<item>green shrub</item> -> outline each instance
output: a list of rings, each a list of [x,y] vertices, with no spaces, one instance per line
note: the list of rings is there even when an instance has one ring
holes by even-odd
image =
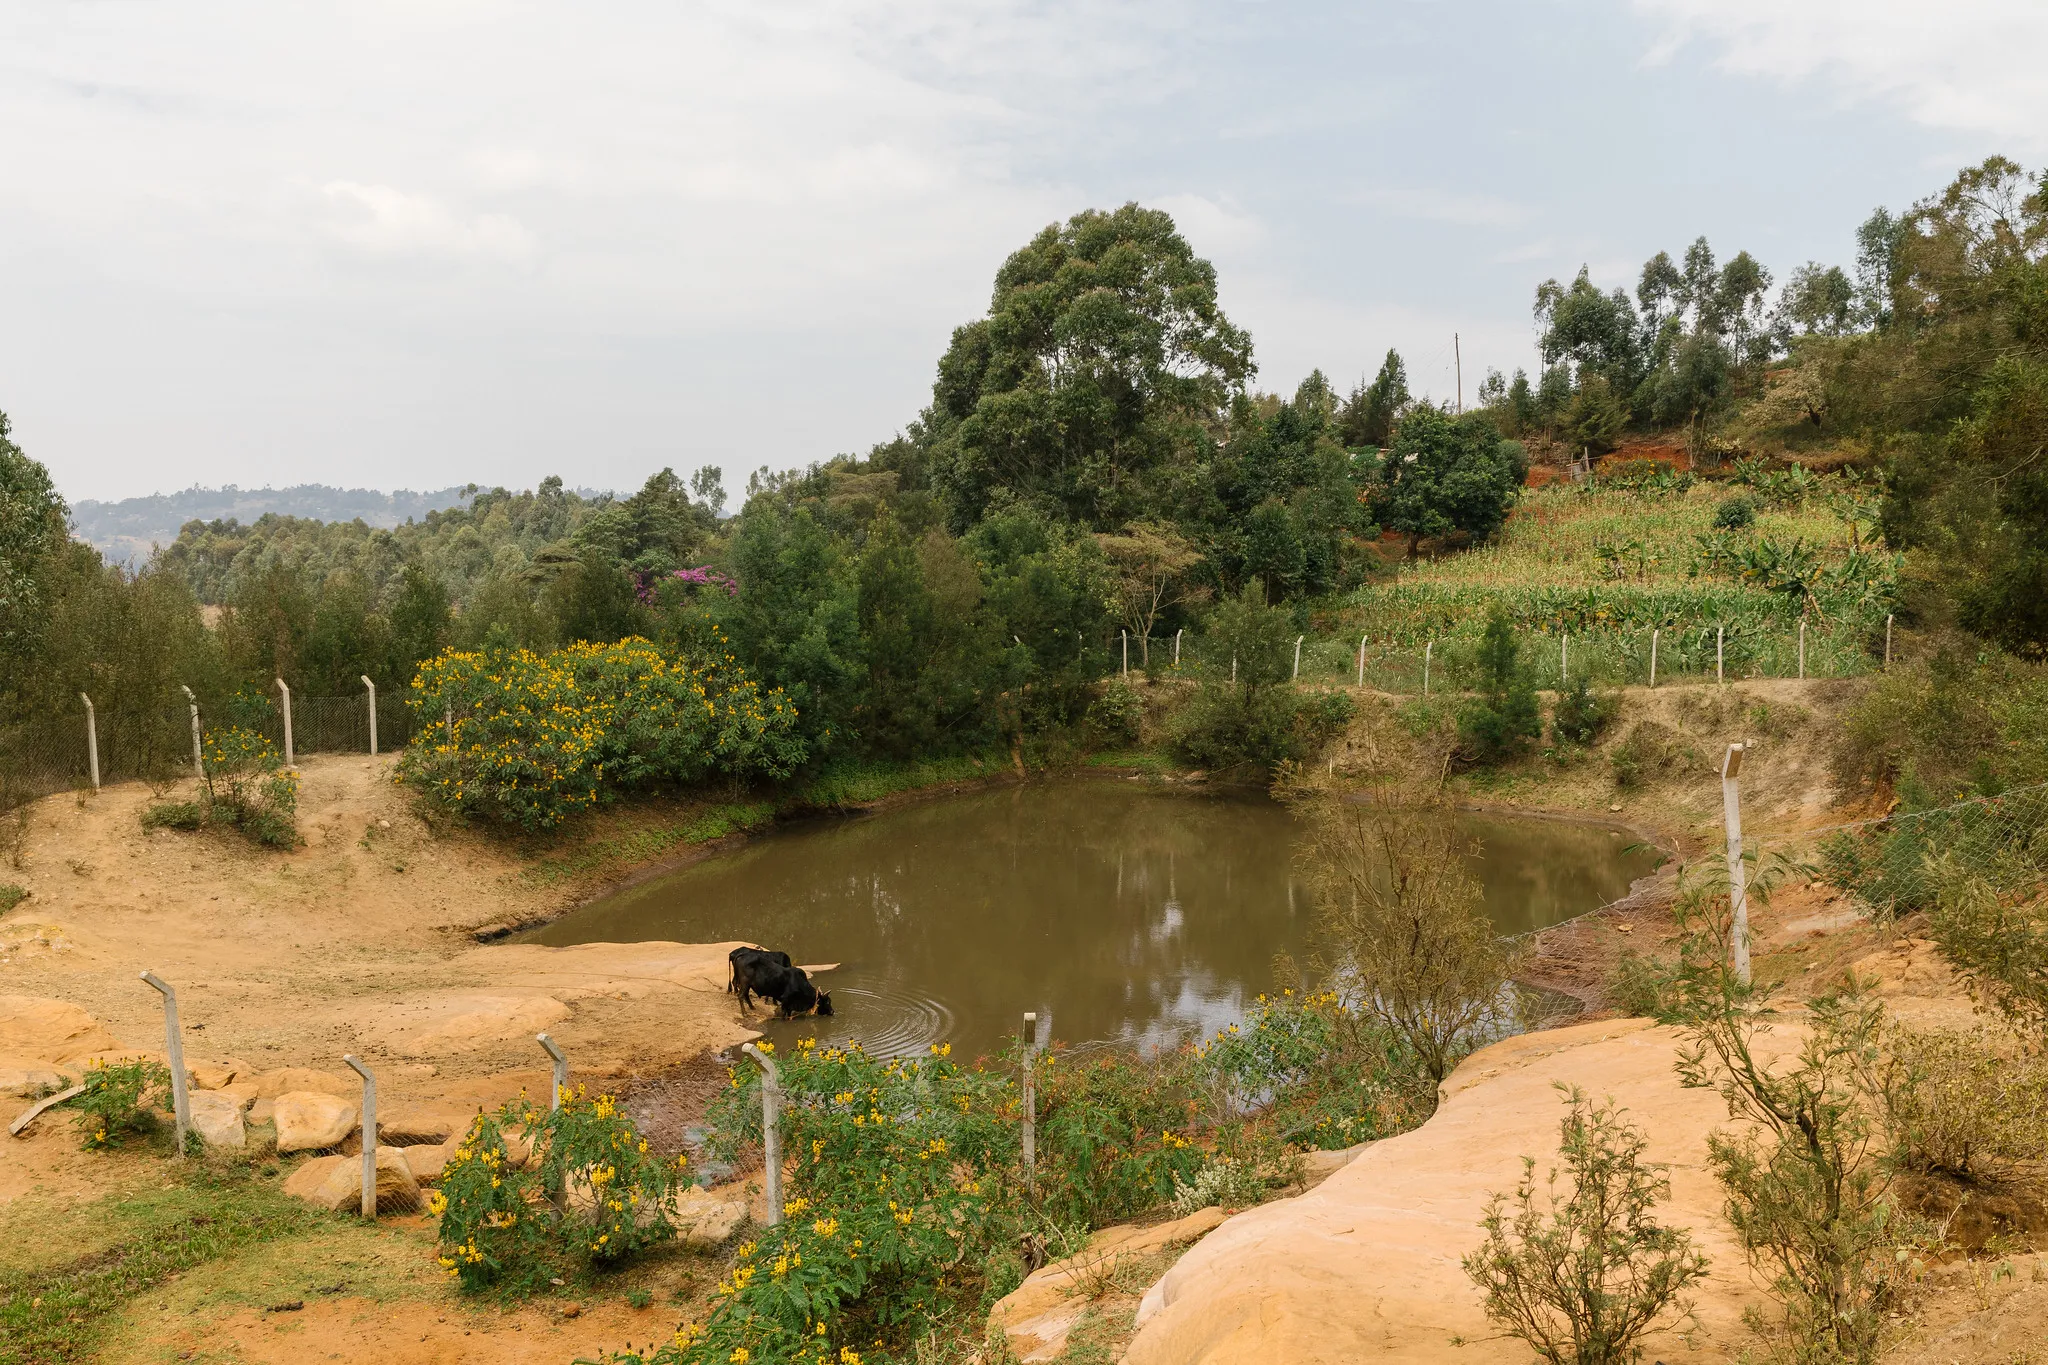
[[[1128,745],[1139,740],[1145,707],[1143,700],[1136,690],[1118,679],[1105,685],[1101,694],[1088,706],[1087,719],[1090,727],[1101,742],[1115,746]]]
[[[27,899],[31,894],[27,888],[12,883],[0,883],[0,914],[10,911]]]
[[[205,824],[205,808],[197,801],[185,802],[156,802],[145,808],[140,818],[145,829],[165,829],[189,832],[199,830]]]
[[[1122,1053],[1111,1051],[1083,1057],[1052,1053],[1042,1054],[1038,1130],[1040,1204],[1048,1217],[1063,1225],[1103,1226],[1165,1202],[1175,1196],[1176,1182],[1190,1179],[1203,1163],[1189,1130],[1200,1101],[1184,1069],[1169,1065],[1148,1065]]]
[[[1623,790],[1635,790],[1678,766],[1684,755],[1672,732],[1657,722],[1638,722],[1623,740],[1609,751],[1608,759],[1616,785]]]
[[[1796,1054],[1772,1062],[1758,1055],[1754,1040],[1770,1026],[1756,992],[1732,973],[1727,895],[1682,888],[1676,906],[1684,939],[1673,979],[1674,1011],[1686,1034],[1677,1069],[1682,1085],[1717,1089],[1739,1130],[1708,1134],[1709,1165],[1727,1196],[1726,1212],[1753,1267],[1768,1274],[1775,1315],[1753,1308],[1744,1315],[1770,1360],[1796,1365],[1825,1361],[1871,1365],[1877,1358],[1884,1324],[1917,1272],[1914,1254],[1926,1245],[1930,1231],[1902,1212],[1891,1193],[1888,1169],[1875,1146],[1871,1076],[1879,1059],[1883,1012],[1879,1003],[1853,993],[1808,1001],[1809,1027]]]
[[[1616,699],[1595,694],[1587,678],[1581,677],[1572,681],[1559,697],[1552,721],[1553,740],[1560,744],[1589,746],[1596,742],[1620,709]]]
[[[1745,494],[1738,494],[1721,502],[1716,510],[1713,521],[1714,527],[1719,530],[1735,530],[1746,529],[1754,525],[1758,509],[1757,499]]]
[[[1260,995],[1239,1024],[1228,1026],[1196,1051],[1196,1076],[1226,1115],[1257,1115],[1281,1141],[1309,1150],[1337,1150],[1407,1131],[1428,1117],[1434,1106],[1435,1090],[1413,1050],[1371,1013],[1352,1008],[1335,990],[1301,994],[1288,990],[1276,997]]]
[[[1176,758],[1193,765],[1218,771],[1249,770],[1267,776],[1283,763],[1306,761],[1344,729],[1355,713],[1355,704],[1346,693],[1296,690],[1278,686],[1236,686],[1208,682],[1189,698],[1172,721],[1171,744]]]
[[[129,1134],[153,1131],[158,1126],[154,1111],[169,1111],[171,1100],[169,1070],[161,1064],[144,1059],[89,1064],[83,1077],[84,1092],[68,1103],[78,1111],[75,1122],[87,1150],[101,1150],[117,1144]]]
[[[207,793],[208,819],[224,820],[261,845],[284,848],[299,843],[296,821],[297,774],[282,770],[281,757],[265,738],[239,726],[208,732],[201,750]]]
[[[1522,658],[1520,644],[1509,616],[1496,604],[1491,613],[1477,653],[1481,692],[1461,709],[1458,717],[1459,751],[1465,761],[1482,766],[1496,766],[1519,756],[1542,731],[1533,673]]]
[[[1967,1181],[1981,1179],[2006,1164],[2034,1160],[2048,1145],[2048,1064],[2017,1046],[2017,1040],[1986,1029],[1918,1028],[1894,1021],[1883,1034],[1885,1058],[1878,1090],[1895,1160],[1912,1169],[1945,1173]]]
[[[1684,1291],[1706,1274],[1706,1259],[1692,1248],[1688,1233],[1656,1223],[1655,1206],[1670,1196],[1669,1178],[1641,1159],[1649,1144],[1641,1129],[1624,1121],[1612,1104],[1594,1105],[1577,1089],[1560,1086],[1570,1110],[1561,1125],[1560,1152],[1570,1187],[1560,1198],[1556,1166],[1549,1171],[1546,1209],[1537,1205],[1534,1158],[1524,1157],[1524,1176],[1512,1200],[1497,1192],[1490,1197],[1482,1223],[1487,1235],[1480,1248],[1463,1259],[1463,1269],[1485,1295],[1485,1313],[1508,1334],[1528,1343],[1548,1365],[1631,1365],[1640,1358],[1639,1339],[1664,1316],[1689,1313]]]
[[[1617,960],[1606,990],[1608,1001],[1629,1016],[1666,1020],[1671,1008],[1670,972],[1666,964],[1639,956],[1632,950],[1624,949]]]
[[[400,760],[400,779],[452,809],[529,830],[551,827],[615,792],[685,785],[718,774],[738,782],[751,777],[786,778],[807,756],[794,705],[780,688],[763,691],[726,652],[696,660],[668,654],[642,638],[606,645],[579,643],[543,656],[524,650],[488,654],[449,651],[423,664],[407,695],[421,734]],[[725,650],[724,637],[713,634],[710,649]],[[445,724],[452,709],[454,734]]]

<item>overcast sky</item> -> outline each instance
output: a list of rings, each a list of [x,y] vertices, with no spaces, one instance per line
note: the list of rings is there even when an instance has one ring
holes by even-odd
[[[1225,310],[1254,336],[1260,388],[1286,391],[1316,365],[1346,388],[1398,346],[1419,389],[1451,394],[1453,332],[1462,333],[1467,398],[1485,369],[1532,363],[1532,286],[1588,262],[1602,284],[1632,284],[1643,257],[1705,233],[1722,256],[1747,247],[1781,277],[1806,258],[1847,262],[1854,227],[1876,204],[1904,207],[1991,152],[2048,162],[2048,7],[2034,0],[1618,0],[1178,4],[932,0],[544,3],[449,0],[251,3],[12,0],[0,9],[0,407],[74,500],[233,482],[428,488],[462,481],[634,488],[655,468],[721,464],[733,489],[753,467],[797,465],[885,440],[918,412],[951,328],[983,312],[1001,259],[1050,220],[1132,199],[1171,211],[1195,249],[1218,265]]]

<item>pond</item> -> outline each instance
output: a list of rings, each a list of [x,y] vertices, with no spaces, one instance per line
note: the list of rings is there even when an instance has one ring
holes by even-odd
[[[1024,1010],[1039,1012],[1041,1039],[1122,1041],[1150,1048],[1240,1019],[1245,1002],[1273,987],[1275,957],[1309,949],[1314,909],[1294,859],[1301,828],[1285,808],[1260,792],[1191,790],[1148,781],[1078,776],[1000,788],[859,817],[801,822],[771,832],[734,851],[626,888],[525,936],[538,943],[742,940],[785,950],[799,963],[840,963],[818,980],[832,994],[836,1016],[764,1025],[772,1038],[858,1039],[870,1049],[900,1056],[948,1040],[968,1055],[996,1050],[1017,1033]],[[1619,831],[1556,822],[1463,817],[1480,848],[1474,863],[1490,914],[1504,931],[1516,933],[1558,922],[1618,898],[1658,861]]]

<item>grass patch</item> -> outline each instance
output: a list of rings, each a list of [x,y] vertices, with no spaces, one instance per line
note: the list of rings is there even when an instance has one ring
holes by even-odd
[[[50,1236],[52,1210],[33,1201],[17,1202],[0,1221],[0,1244],[7,1259],[0,1266],[0,1365],[36,1365],[93,1359],[113,1317],[140,1294],[157,1287],[172,1276],[332,1222],[306,1204],[283,1194],[277,1182],[241,1167],[200,1166],[173,1175],[172,1183],[115,1194],[66,1211],[63,1238]]]
[[[525,868],[524,879],[532,884],[551,885],[577,880],[612,869],[645,864],[681,848],[757,828],[772,821],[777,807],[769,801],[722,803],[695,809],[679,822],[642,825],[583,842],[565,853],[538,859]]]
[[[15,884],[0,884],[0,913],[7,913],[30,897],[30,892],[25,888]]]
[[[1087,755],[1082,761],[1084,766],[1090,767],[1135,770],[1152,773],[1176,772],[1184,766],[1164,752],[1145,750],[1117,750]]]
[[[854,762],[832,765],[799,786],[794,793],[794,804],[815,807],[831,807],[867,804],[895,794],[956,782],[978,780],[1002,771],[1009,759],[992,753],[983,757],[961,756],[898,763]]]

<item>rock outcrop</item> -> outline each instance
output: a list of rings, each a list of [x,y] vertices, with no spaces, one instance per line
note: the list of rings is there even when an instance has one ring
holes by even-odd
[[[0,1056],[16,1057],[50,1063],[61,1063],[122,1051],[122,1044],[85,1009],[65,1001],[22,995],[0,995]]]
[[[1578,1086],[1593,1098],[1613,1097],[1649,1135],[1649,1159],[1668,1164],[1673,1198],[1659,1210],[1662,1222],[1688,1229],[1710,1261],[1710,1276],[1698,1287],[1695,1330],[1651,1337],[1651,1356],[1673,1365],[1730,1360],[1747,1341],[1740,1310],[1757,1297],[1742,1254],[1720,1213],[1721,1195],[1705,1164],[1705,1134],[1728,1121],[1716,1092],[1680,1088],[1673,1071],[1677,1032],[1636,1020],[1594,1023],[1517,1037],[1476,1053],[1445,1082],[1441,1108],[1421,1129],[1374,1144],[1307,1194],[1255,1208],[1230,1220],[1180,1259],[1148,1297],[1126,1365],[1238,1365],[1445,1361],[1454,1336],[1466,1341],[1455,1356],[1469,1365],[1522,1365],[1529,1349],[1496,1334],[1459,1262],[1481,1239],[1479,1224],[1489,1193],[1514,1190],[1526,1154],[1545,1166],[1555,1158],[1562,1107],[1554,1083]],[[1789,1023],[1769,1036],[1771,1049],[1797,1047],[1798,1029]]]

